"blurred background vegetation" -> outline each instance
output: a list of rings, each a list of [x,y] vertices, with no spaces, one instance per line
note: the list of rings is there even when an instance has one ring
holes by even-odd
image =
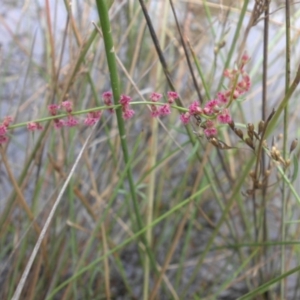
[[[120,93],[130,95],[134,101],[147,101],[151,92],[165,93],[174,89],[179,93],[182,104],[187,107],[200,96],[204,102],[216,98],[216,93],[227,88],[223,74],[224,68],[234,68],[242,52],[246,49],[251,59],[245,70],[250,74],[252,85],[250,92],[232,105],[231,112],[236,128],[243,132],[243,139],[227,125],[220,128],[217,145],[199,136],[196,122],[186,127],[179,122],[179,112],[173,109],[170,116],[154,120],[147,105],[134,105],[135,117],[125,123],[126,143],[129,153],[126,161],[116,116],[106,111],[93,130],[82,125],[72,129],[54,130],[50,122],[46,122],[44,131],[32,134],[23,127],[11,128],[9,143],[1,147],[0,176],[0,299],[11,299],[19,286],[21,299],[294,299],[300,298],[299,247],[299,182],[298,169],[299,147],[290,152],[290,146],[299,134],[299,95],[297,71],[299,63],[300,4],[292,1],[151,0],[145,1],[122,0],[108,1],[65,1],[61,0],[11,1],[2,0],[0,11],[0,78],[1,120],[8,115],[12,116],[15,124],[48,116],[47,105],[69,99],[74,103],[74,110],[78,111],[103,105],[101,94],[111,89],[111,80],[99,17],[105,15],[99,4],[105,4],[108,9],[118,71]],[[56,202],[58,206],[39,250],[22,285],[21,277],[51,210]],[[278,113],[263,134],[259,129],[262,119],[266,125],[273,109]],[[246,141],[247,136],[251,138],[251,127],[260,136],[252,138],[253,148]],[[147,22],[140,3],[146,6],[149,17]],[[148,32],[151,25],[154,29],[158,41]],[[76,170],[69,173],[77,158]],[[134,184],[134,192],[130,184],[130,175]],[[64,191],[59,204],[58,194]],[[67,180],[66,191],[61,189]],[[156,51],[159,43],[162,53]],[[162,67],[162,58],[168,69]],[[225,143],[229,149],[221,149]]]

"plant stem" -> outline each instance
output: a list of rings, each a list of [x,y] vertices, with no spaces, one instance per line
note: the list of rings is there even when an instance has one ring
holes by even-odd
[[[119,82],[116,59],[115,56],[115,50],[112,37],[110,24],[107,6],[105,0],[96,0],[97,7],[101,25],[104,42],[105,49],[107,61],[110,74],[111,84],[114,100],[115,105],[119,105],[119,100],[121,95],[120,91]],[[128,181],[136,219],[139,231],[143,229],[143,223],[142,218],[140,214],[136,191],[132,173],[132,170],[129,166],[127,173]],[[129,160],[129,154],[127,142],[126,137],[126,133],[124,121],[122,117],[122,112],[121,108],[117,108],[116,112],[119,135],[121,139],[121,145],[123,153],[125,165]],[[148,246],[147,240],[144,232],[141,236],[142,243],[144,243],[153,268],[156,270],[156,265],[152,254]]]

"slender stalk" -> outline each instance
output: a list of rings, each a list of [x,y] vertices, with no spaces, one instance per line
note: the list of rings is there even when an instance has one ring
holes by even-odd
[[[185,213],[183,217],[178,226],[174,236],[172,239],[172,243],[168,252],[166,256],[166,258],[159,276],[155,283],[150,296],[149,300],[154,300],[159,289],[162,279],[163,281],[163,276],[173,256],[175,250],[181,237],[188,218],[191,206],[190,204],[186,209]]]
[[[190,278],[181,295],[181,299],[184,299],[188,289],[194,280],[197,275],[199,270],[202,265],[205,258],[212,246],[215,238],[216,238],[218,232],[219,232],[221,225],[225,222],[229,212],[232,206],[236,200],[238,194],[245,180],[248,175],[250,170],[252,167],[254,161],[254,157],[248,161],[248,162],[241,173],[241,175],[237,181],[232,189],[232,193],[230,199],[224,208],[224,210],[220,219],[216,225],[215,229],[207,242],[206,246],[201,255],[198,261]]]
[[[265,0],[264,23],[264,27],[263,50],[263,67],[262,90],[262,120],[266,120],[267,116],[267,89],[268,67],[268,57],[269,35],[269,0]],[[267,188],[268,184],[266,179],[262,191],[262,240],[263,242],[267,241],[268,237],[267,218],[267,203],[266,205]],[[261,174],[263,178],[266,170],[266,156],[263,150],[261,153]],[[263,260],[267,261],[267,248],[263,248]],[[261,278],[263,282],[264,275],[261,271]],[[256,159],[260,160],[260,156]],[[267,264],[266,267],[267,270]],[[254,193],[255,195],[255,190]]]
[[[189,55],[185,40],[180,27],[176,13],[173,2],[172,0],[169,0],[172,10],[176,24],[180,37],[182,46],[184,50],[186,59],[188,64],[188,67],[192,77],[195,90],[196,90],[200,103],[203,104],[203,98],[200,92],[200,89],[197,82],[193,69]]]
[[[285,93],[287,93],[290,83],[290,71],[291,73],[290,66],[290,0],[285,1],[286,37],[286,54],[285,58],[286,62],[285,77]],[[285,243],[284,245],[285,237],[285,221],[287,198],[286,200],[287,194],[287,186],[284,180],[282,182],[282,199],[281,204],[282,202],[281,217],[281,240],[283,243],[281,247],[281,274],[285,274]],[[283,147],[283,158],[287,160],[287,152],[288,130],[288,107],[289,107],[288,103],[284,109],[284,124]],[[285,299],[285,280],[282,280],[280,287],[280,299],[283,300]]]
[[[92,131],[86,140],[85,143],[80,152],[72,168],[68,177],[65,182],[53,206],[41,231],[37,241],[34,247],[21,278],[16,289],[12,298],[12,300],[18,300],[20,297],[26,281],[28,277],[29,273],[40,247],[44,240],[46,233],[48,229],[60,202],[64,193],[73,174],[78,164],[83,152],[85,149],[92,134]]]
[[[146,224],[148,228],[146,232],[146,236],[148,243],[151,248],[152,238],[152,228],[148,226],[153,222],[153,209],[155,192],[156,178],[157,174],[156,169],[152,169],[154,170],[150,174],[149,179],[149,183],[147,191],[147,215]],[[153,118],[151,124],[152,134],[150,139],[149,156],[149,168],[150,168],[156,165],[157,151],[158,151],[157,146],[158,132],[158,124],[157,119]],[[150,275],[150,263],[148,257],[145,257],[144,268],[144,272],[143,295],[143,300],[149,300]]]
[[[227,59],[224,66],[223,71],[228,68],[231,62],[232,57],[234,53],[237,42],[240,36],[240,32],[242,28],[242,26],[246,12],[247,12],[247,8],[249,1],[250,0],[245,0],[242,8],[237,26],[231,46],[229,52],[227,56]],[[219,82],[217,90],[221,90],[222,85],[224,80],[224,76],[221,76],[220,82]]]
[[[152,118],[151,123],[151,137],[149,141],[149,169],[153,167],[153,171],[149,174],[149,185],[147,191],[147,216],[146,225],[149,226],[153,221],[153,214],[154,200],[158,173],[155,167],[157,163],[158,147],[158,121],[156,118]],[[149,300],[150,275],[150,264],[148,257],[145,257],[145,269],[144,273],[143,294],[143,300]],[[160,25],[161,31],[160,37],[160,42],[163,46],[165,43],[165,36],[166,26],[168,11],[167,0],[162,4],[157,3],[156,5],[163,5],[162,21]],[[152,229],[150,226],[146,233],[146,237],[149,244],[151,247],[152,239]],[[156,79],[159,83],[161,80],[161,69],[159,66],[157,69]],[[160,272],[161,277],[162,272]]]
[[[121,94],[119,85],[119,81],[115,53],[108,12],[106,1],[102,0],[96,0],[97,7],[103,36],[106,55],[108,66],[110,72],[110,76],[111,84],[114,100],[115,105],[118,105]],[[119,135],[121,139],[121,145],[125,164],[127,164],[129,160],[129,154],[126,136],[125,124],[122,116],[122,112],[121,108],[117,108],[116,112]],[[139,210],[139,206],[133,178],[132,171],[131,167],[129,167],[127,173],[132,202],[133,202],[134,211],[138,228],[140,231],[143,227],[143,223],[141,215]],[[157,271],[155,261],[153,255],[149,249],[145,233],[140,236],[144,244],[145,244],[146,250],[151,261],[152,266],[156,272]]]
[[[51,300],[54,295],[64,287],[86,272],[90,270],[94,266],[104,259],[106,257],[116,252],[121,249],[126,245],[135,240],[147,231],[148,227],[154,227],[162,221],[176,212],[182,209],[192,201],[201,195],[210,187],[210,185],[206,185],[190,197],[184,200],[169,210],[164,214],[154,220],[150,225],[145,227],[123,242],[107,252],[106,254],[98,258],[88,265],[84,267],[71,277],[66,280],[52,291],[46,299],[47,300]]]

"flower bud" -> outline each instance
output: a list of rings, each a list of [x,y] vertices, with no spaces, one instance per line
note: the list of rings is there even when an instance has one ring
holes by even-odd
[[[292,151],[296,149],[294,148],[296,148],[298,143],[298,139],[296,137],[296,140],[295,138],[291,144],[290,149],[290,155]]]
[[[265,122],[263,120],[259,122],[258,129],[258,134],[260,135],[264,130],[265,126]]]

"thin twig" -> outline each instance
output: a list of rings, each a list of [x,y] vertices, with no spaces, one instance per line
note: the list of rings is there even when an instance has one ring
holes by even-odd
[[[43,228],[35,245],[27,264],[18,285],[13,296],[11,300],[18,300],[24,287],[25,283],[34,260],[37,254],[39,249],[48,229],[56,211],[64,193],[73,175],[82,155],[84,151],[87,146],[91,136],[92,136],[93,130],[91,130],[91,131],[79,153],[71,170],[63,185],[61,190],[51,210]]]
[[[197,82],[193,69],[191,63],[188,52],[185,40],[182,33],[178,20],[174,6],[173,1],[171,0],[169,0],[173,13],[177,28],[178,31],[180,36],[182,45],[184,50],[186,59],[188,64],[189,70],[193,80],[195,90],[196,90],[200,103],[203,104],[203,98],[201,94],[200,89]]]

